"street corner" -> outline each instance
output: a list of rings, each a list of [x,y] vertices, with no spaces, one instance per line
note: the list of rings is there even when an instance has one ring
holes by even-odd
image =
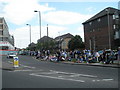
[[[16,68],[13,63],[6,62],[2,62],[2,68],[1,66],[2,70],[6,70],[11,71],[24,69],[22,68],[25,68],[20,65],[16,65],[18,66]]]
[[[14,69],[13,65],[6,62],[2,62],[2,70],[4,70],[13,71]]]

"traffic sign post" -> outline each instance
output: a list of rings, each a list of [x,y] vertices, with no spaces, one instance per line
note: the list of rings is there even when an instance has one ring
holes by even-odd
[[[13,66],[16,67],[14,68],[19,67],[19,58],[18,57],[14,57]]]

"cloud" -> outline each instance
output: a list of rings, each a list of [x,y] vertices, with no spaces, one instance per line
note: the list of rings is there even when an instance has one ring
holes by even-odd
[[[30,42],[30,40],[29,27],[28,26],[24,27],[18,28],[13,31],[9,32],[13,35],[14,35],[15,41],[15,46],[20,48],[24,48],[27,47]],[[56,38],[54,37],[58,36],[58,32],[61,32],[67,30],[67,28],[65,27],[50,25],[48,27],[49,32],[49,36],[53,38]],[[39,26],[32,26],[31,29],[31,35],[32,33],[31,38],[32,42],[37,43],[38,38],[39,40],[39,33],[40,35],[39,31],[40,33],[39,28]],[[47,35],[47,26],[42,26],[41,29],[41,33],[42,37]]]
[[[78,29],[78,35],[80,35],[84,42],[84,32],[82,24],[80,27],[78,27],[77,31]]]
[[[97,9],[93,7],[88,7],[86,10],[89,12],[95,11]]]
[[[118,2],[120,0],[39,0],[42,2]]]
[[[1,10],[0,12],[2,12],[0,15],[1,16],[7,18],[8,21],[18,25],[23,24],[27,22],[32,19],[35,15],[34,10],[40,10],[42,12],[50,11],[51,10],[55,10],[55,8],[49,7],[48,8],[48,4],[42,5],[41,6],[38,2],[38,0],[23,0],[25,1],[19,0],[1,0],[0,3],[0,7],[2,7],[2,9],[0,9]]]
[[[52,11],[50,12],[49,12],[43,15],[43,20],[44,20],[49,23],[60,25],[66,25],[79,23],[85,21],[83,20],[87,20],[90,16],[91,18],[91,15],[85,15],[78,13],[74,12],[62,11]]]
[[[15,30],[10,32],[10,35],[11,33],[14,37],[15,41],[15,46],[19,47],[23,46],[21,47],[25,47],[28,46],[29,42],[29,31],[27,27],[20,27],[22,28],[18,28]]]
[[[68,30],[68,28],[66,27],[60,26],[50,25],[48,28],[49,32],[49,36],[54,38],[58,36],[60,34],[57,32],[62,32]]]
[[[47,35],[47,28],[44,24],[48,23],[49,25],[49,36],[54,38],[58,36],[60,34],[58,33],[59,31],[61,35],[66,33],[68,30],[70,34],[71,32],[71,28],[75,27],[71,25],[76,24],[80,24],[92,16],[93,15],[86,15],[75,12],[65,11],[57,11],[55,7],[49,7],[49,5],[48,3],[42,4],[38,1],[40,0],[6,0],[0,0],[0,16],[5,17],[5,19],[10,25],[14,25],[12,27],[16,28],[15,30],[10,30],[10,32],[13,36],[14,34],[15,42],[15,46],[18,47],[23,48],[27,47],[30,42],[29,29],[29,27],[27,26],[22,27],[27,23],[31,24],[32,36],[32,42],[33,42],[37,43],[37,39],[38,41],[40,35],[39,30],[39,26],[34,25],[33,27],[32,23],[34,22],[34,18],[36,14],[37,15],[34,11],[35,10],[41,11],[42,19],[41,33],[42,37],[46,35]],[[82,31],[74,31],[77,33],[71,33],[74,35],[79,34],[80,36],[82,33],[82,38],[83,36],[83,35]],[[16,23],[17,27],[17,28],[14,26]],[[32,22],[30,22],[31,20]]]

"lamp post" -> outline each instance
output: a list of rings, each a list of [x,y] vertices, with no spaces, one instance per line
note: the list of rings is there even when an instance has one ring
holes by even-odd
[[[47,38],[48,36],[48,23],[47,25]]]
[[[41,38],[41,12],[36,10],[33,12],[38,12],[39,14],[39,21],[40,33],[40,40]]]
[[[91,37],[89,40],[89,46],[90,50],[92,50],[91,45]]]
[[[109,18],[110,20],[109,13],[109,9],[110,8],[106,9],[108,20],[108,32],[109,44],[109,49],[111,49],[111,43],[110,30],[110,22]]]
[[[48,23],[47,25],[47,49],[49,49],[49,43],[48,32]]]
[[[30,34],[30,45],[31,43],[31,25],[29,24],[25,24],[29,26]]]
[[[59,34],[59,45],[58,43],[59,51],[61,46],[60,45],[61,40],[60,37],[60,32],[58,32]]]

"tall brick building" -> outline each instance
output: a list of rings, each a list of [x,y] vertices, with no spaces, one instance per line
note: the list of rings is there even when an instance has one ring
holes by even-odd
[[[84,33],[85,45],[86,49],[94,50],[109,49],[113,49],[118,47],[119,45],[120,47],[120,10],[113,8],[110,7],[106,8],[88,20],[83,23],[84,27]]]

